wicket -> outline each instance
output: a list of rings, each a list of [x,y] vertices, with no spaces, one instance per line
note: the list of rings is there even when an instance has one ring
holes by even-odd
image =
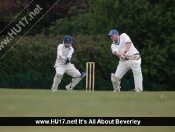
[[[86,91],[94,91],[94,83],[95,69],[95,62],[86,62]]]

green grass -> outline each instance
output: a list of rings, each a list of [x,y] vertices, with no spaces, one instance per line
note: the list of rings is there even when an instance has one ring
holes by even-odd
[[[7,117],[21,117],[25,116],[30,117],[30,116],[57,117],[116,117],[168,117],[175,117],[175,92],[144,92],[140,93],[132,92],[126,92],[114,93],[111,91],[98,91],[92,92],[78,91],[68,92],[65,90],[59,90],[56,92],[51,92],[51,90],[40,90],[18,89],[0,89],[0,116]],[[117,126],[107,127],[104,126],[100,127],[91,127],[93,126],[86,127],[82,126],[76,127],[77,126],[69,127],[49,127],[43,126],[45,127],[0,127],[0,131],[5,132],[13,131],[14,132],[52,132],[50,131],[65,132],[87,132],[91,131],[100,132],[113,131],[117,132],[121,131],[123,132],[127,131],[132,132],[146,132],[150,131],[169,132],[174,132],[175,127],[115,127]]]

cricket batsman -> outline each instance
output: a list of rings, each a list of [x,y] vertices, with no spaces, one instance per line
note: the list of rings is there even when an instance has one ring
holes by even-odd
[[[73,89],[80,81],[86,74],[86,72],[84,72],[80,73],[71,62],[72,55],[74,52],[74,50],[72,46],[72,37],[68,35],[65,35],[63,39],[63,44],[59,44],[57,48],[57,56],[55,64],[55,68],[56,72],[55,76],[53,80],[53,84],[51,88],[53,92],[58,90],[58,86],[61,81],[62,77],[63,77],[64,73],[66,73],[71,76],[72,76],[72,80],[66,87],[66,88],[68,91],[72,91]]]
[[[119,33],[117,30],[114,29],[110,31],[108,35],[112,41],[113,42],[111,46],[112,53],[118,57],[119,57],[120,60],[115,73],[116,74],[112,73],[111,75],[111,79],[113,86],[114,91],[112,92],[120,92],[120,81],[126,72],[131,69],[133,73],[134,77],[135,87],[134,91],[139,92],[143,91],[142,80],[141,61],[140,55],[138,51],[133,44],[130,38],[126,33],[122,33],[120,36]]]

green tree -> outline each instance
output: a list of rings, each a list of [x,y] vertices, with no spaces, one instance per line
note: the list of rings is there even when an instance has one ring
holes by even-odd
[[[175,26],[173,23],[175,23],[175,9],[173,5],[175,5],[175,1],[169,0],[164,1],[138,0],[133,1],[127,0],[113,0],[109,1],[105,0],[90,0],[90,10],[91,12],[90,17],[92,21],[90,24],[90,28],[97,27],[93,31],[91,30],[93,34],[99,33],[103,33],[107,34],[111,28],[116,28],[120,33],[125,32],[131,37],[133,42],[140,52],[142,57],[142,66],[143,74],[147,76],[150,79],[162,85],[171,87],[175,87],[175,84],[173,80],[175,76],[174,66],[174,61],[175,57],[173,53],[175,52],[174,43],[175,36],[174,32]]]
[[[73,45],[75,49],[75,53],[72,61],[81,71],[85,70],[85,63],[88,61],[92,61],[96,62],[96,77],[103,80],[110,80],[110,73],[115,71],[118,62],[118,58],[111,54],[111,50],[110,48],[111,42],[107,35],[110,30],[114,28],[118,30],[120,33],[124,32],[128,34],[136,47],[140,52],[142,59],[142,69],[145,80],[150,80],[162,86],[159,90],[167,88],[167,90],[172,90],[175,86],[174,78],[175,78],[174,62],[175,56],[175,43],[174,45],[175,35],[174,31],[175,29],[175,6],[175,1],[171,0],[137,0],[133,1],[127,0],[89,0],[89,4],[87,1],[84,1],[87,8],[79,8],[83,6],[78,6],[69,4],[69,8],[65,8],[66,10],[61,9],[65,14],[54,22],[50,28],[42,31],[47,34],[41,34],[34,36],[27,36],[21,41],[15,47],[0,63],[1,73],[3,75],[8,75],[16,73],[23,73],[30,70],[43,76],[53,77],[54,69],[49,71],[48,69],[53,68],[56,55],[56,49],[58,42],[61,43],[63,35],[70,34],[73,38]],[[130,82],[124,82],[128,79],[133,79],[131,70],[125,76],[122,82],[123,82],[129,86]],[[148,90],[156,90],[157,85],[153,83],[152,88],[148,83],[144,84]],[[65,0],[62,4],[67,4]],[[90,12],[86,13],[88,8]]]

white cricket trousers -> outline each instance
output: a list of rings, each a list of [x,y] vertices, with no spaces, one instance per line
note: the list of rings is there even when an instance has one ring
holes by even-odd
[[[143,90],[142,82],[143,80],[141,68],[141,58],[138,60],[123,60],[119,61],[119,65],[118,65],[116,70],[115,75],[117,78],[122,79],[122,78],[125,74],[127,71],[131,69],[133,73],[135,85],[135,89],[137,88],[141,88],[139,89]]]
[[[64,75],[64,73],[66,73],[71,76],[74,77],[80,77],[81,76],[81,72],[80,74],[79,70],[77,70],[73,64],[68,64],[66,65],[61,65],[55,66],[56,72],[57,74]]]

